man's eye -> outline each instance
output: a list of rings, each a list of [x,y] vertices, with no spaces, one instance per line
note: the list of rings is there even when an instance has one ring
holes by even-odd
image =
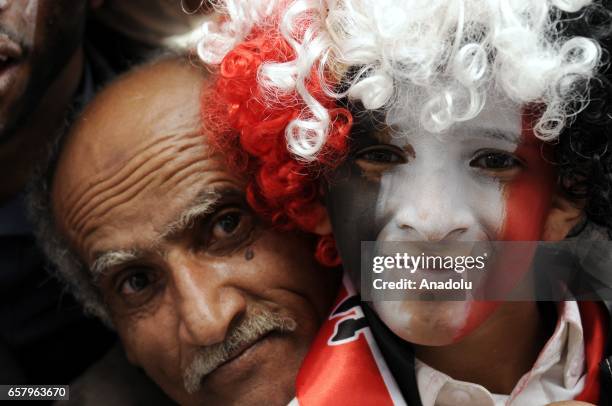
[[[358,160],[365,161],[365,163],[388,165],[406,163],[406,158],[405,153],[400,149],[391,145],[382,145],[380,146],[368,147],[357,153],[355,158]]]
[[[139,293],[148,288],[153,282],[151,277],[148,273],[144,272],[136,272],[129,275],[121,284],[120,289],[122,294],[127,295],[131,295]]]
[[[217,255],[226,255],[243,246],[245,242],[251,237],[254,226],[254,219],[250,212],[240,207],[230,207],[222,210],[212,218],[208,230],[206,239],[204,243],[208,252]]]
[[[508,153],[496,151],[486,151],[479,154],[470,162],[470,166],[487,170],[496,171],[501,171],[513,169],[521,167],[522,163],[512,155]]]
[[[237,230],[240,225],[242,220],[242,214],[238,211],[231,211],[226,213],[222,214],[218,217],[213,225],[212,236],[215,238],[226,238]]]

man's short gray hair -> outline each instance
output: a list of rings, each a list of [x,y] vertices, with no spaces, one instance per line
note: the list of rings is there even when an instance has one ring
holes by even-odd
[[[52,209],[51,191],[53,179],[61,150],[70,126],[67,121],[50,146],[47,160],[37,168],[28,188],[28,214],[34,226],[34,231],[39,245],[50,262],[55,274],[83,305],[86,312],[100,318],[107,326],[112,327],[112,323],[100,292],[94,283],[87,266],[81,261],[71,248],[69,244],[59,231]]]

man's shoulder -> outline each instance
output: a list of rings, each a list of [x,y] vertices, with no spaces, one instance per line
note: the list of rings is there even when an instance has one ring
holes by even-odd
[[[70,385],[70,401],[61,401],[61,405],[95,406],[111,404],[117,406],[160,405],[174,405],[155,383],[151,380],[139,369],[129,363],[120,344],[116,344],[109,352],[87,370]]]

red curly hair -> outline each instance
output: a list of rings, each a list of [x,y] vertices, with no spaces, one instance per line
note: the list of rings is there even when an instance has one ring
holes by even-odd
[[[224,155],[231,166],[247,175],[247,201],[257,213],[282,230],[300,230],[314,234],[317,225],[326,217],[326,210],[322,202],[320,182],[325,171],[336,166],[346,155],[348,137],[352,123],[352,117],[349,111],[338,106],[334,100],[324,94],[317,74],[313,71],[307,84],[309,91],[329,112],[332,123],[326,143],[315,162],[306,163],[297,159],[288,151],[284,129],[306,106],[296,93],[275,95],[274,101],[266,98],[257,81],[259,68],[265,62],[286,62],[294,59],[295,54],[288,42],[278,34],[277,27],[257,28],[224,57],[212,86],[203,92],[202,115],[208,131],[210,144]],[[315,258],[323,265],[336,267],[340,262],[333,237],[329,235],[319,236],[315,251]]]

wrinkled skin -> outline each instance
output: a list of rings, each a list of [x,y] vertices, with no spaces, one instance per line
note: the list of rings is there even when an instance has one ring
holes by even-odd
[[[95,99],[73,130],[62,154],[53,185],[54,214],[63,233],[94,274],[130,361],[143,369],[172,399],[181,404],[258,404],[285,405],[294,395],[294,381],[299,365],[327,312],[338,285],[339,272],[318,267],[313,259],[311,238],[297,233],[282,233],[267,228],[253,215],[245,201],[244,180],[228,170],[223,160],[207,147],[199,119],[200,90],[203,86],[203,74],[187,62],[172,60],[141,68],[116,82]],[[199,389],[188,394],[183,376],[201,350],[221,345],[253,312],[272,314],[296,322],[293,330],[275,329],[268,334],[259,334],[201,379]]]

